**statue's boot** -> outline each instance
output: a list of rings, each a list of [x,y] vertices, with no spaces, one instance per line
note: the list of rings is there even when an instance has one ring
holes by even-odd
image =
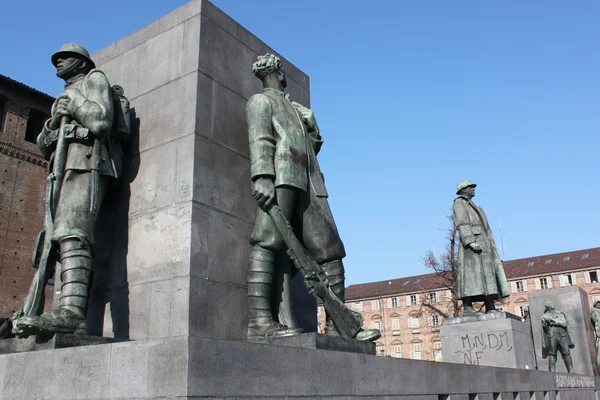
[[[573,373],[573,363],[572,358],[570,354],[566,355],[564,355],[563,358],[568,373]]]
[[[485,300],[486,313],[495,313],[500,312],[496,309],[495,305],[495,301],[493,297],[492,296],[488,296]]]
[[[345,302],[345,281],[344,268],[341,260],[335,260],[337,261],[328,262],[320,265],[327,276],[329,285],[334,294],[343,302]],[[326,312],[325,334],[336,336],[340,336],[329,315]]]
[[[70,237],[60,241],[61,273],[61,294],[58,307],[39,316],[28,316],[18,319],[18,327],[32,334],[45,334],[64,333],[87,334],[86,317],[87,304],[90,286],[92,261],[91,248],[85,240],[75,237]]]
[[[272,297],[274,262],[274,256],[272,252],[263,249],[256,246],[250,254],[247,276],[248,280],[249,322],[247,335],[249,339],[255,339],[273,337],[280,337],[293,336],[302,333],[302,329],[298,328],[291,328],[279,323],[273,319],[272,306],[271,301]]]
[[[477,313],[474,309],[472,303],[473,303],[471,298],[469,297],[468,297],[463,299],[463,316],[465,316],[476,315]]]
[[[548,356],[549,364],[549,371],[551,372],[555,372],[556,370],[556,355],[550,355]]]
[[[345,302],[345,280],[343,264],[341,260],[335,260],[321,265],[328,279],[328,283],[333,293],[343,302]],[[361,341],[375,341],[381,337],[381,332],[377,329],[362,329],[356,333],[353,339]],[[340,335],[329,315],[326,315],[325,334],[339,337]]]

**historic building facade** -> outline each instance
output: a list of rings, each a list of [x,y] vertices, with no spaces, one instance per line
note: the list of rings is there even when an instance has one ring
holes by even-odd
[[[443,357],[439,332],[447,317],[452,315],[451,293],[440,284],[440,277],[433,273],[390,280],[352,285],[346,289],[346,304],[363,315],[365,328],[379,328],[382,332],[382,338],[376,342],[378,355],[428,360],[442,361]],[[496,303],[498,308],[523,317],[523,310],[528,304],[528,292],[574,285],[581,287],[588,293],[590,308],[594,301],[600,299],[600,247],[582,250],[507,261],[503,263],[511,291],[511,296]],[[321,304],[318,310],[319,330],[324,326],[324,313]]]
[[[19,308],[31,282],[34,272],[31,263],[31,259],[35,238],[43,226],[45,185],[47,163],[39,151],[35,142],[45,120],[49,116],[54,98],[0,74],[0,317],[9,317]],[[51,285],[47,291],[47,298],[52,289]]]

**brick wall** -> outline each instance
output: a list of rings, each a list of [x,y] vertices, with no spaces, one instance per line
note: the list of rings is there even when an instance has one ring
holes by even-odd
[[[34,271],[31,265],[31,255],[37,233],[43,228],[46,166],[36,145],[25,140],[25,133],[32,108],[48,115],[52,102],[51,98],[13,81],[0,79],[0,110],[3,116],[0,128],[0,317],[9,317],[20,307],[29,287]],[[53,286],[47,289],[46,309],[51,305]]]

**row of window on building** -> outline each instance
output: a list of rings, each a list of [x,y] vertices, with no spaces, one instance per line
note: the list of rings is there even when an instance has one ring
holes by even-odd
[[[418,294],[413,294],[405,296],[405,302],[406,306],[415,306],[419,305],[420,295]],[[430,304],[434,304],[438,303],[439,296],[437,292],[433,292],[426,294],[426,301]],[[386,308],[399,308],[400,301],[398,297],[391,297],[387,299],[388,307]],[[381,308],[380,304],[384,299],[372,299],[371,302],[371,310],[380,310]],[[353,302],[351,306],[353,310],[357,311],[362,312],[364,308],[362,300],[357,302]],[[450,293],[448,290],[446,296],[450,299]]]
[[[551,277],[534,278],[535,290],[551,289],[553,285]],[[576,273],[559,275],[559,283],[561,287],[576,285]],[[510,282],[512,292],[515,293],[528,291],[527,280],[524,279]],[[584,278],[586,283],[599,283],[600,270],[588,271],[583,272]],[[411,294],[405,296],[405,303],[407,307],[415,306],[419,305],[420,298],[420,294]],[[426,301],[430,304],[434,304],[438,303],[440,297],[437,292],[426,293]],[[387,299],[388,308],[398,308],[400,304],[400,297],[391,297]],[[384,299],[373,299],[371,302],[371,310],[376,311],[381,309]],[[351,304],[353,310],[360,312],[364,310],[363,301],[358,301]],[[448,300],[451,298],[450,292],[446,290],[445,295]]]
[[[421,316],[411,316],[408,320],[408,328],[413,329],[419,329],[421,326]],[[396,317],[390,318],[391,324],[391,328],[394,335],[399,335],[401,327],[400,318]],[[441,325],[441,318],[439,314],[434,314],[428,317],[428,325],[432,327],[437,327]],[[371,329],[378,329],[383,332],[384,330],[383,321],[379,320],[375,320],[371,322]]]
[[[420,343],[411,343],[410,348],[410,359],[421,360],[423,352],[422,349],[422,342]],[[433,357],[434,361],[442,362],[442,350],[441,341],[437,340],[432,343],[433,347]],[[389,356],[396,358],[402,358],[404,353],[403,352],[403,344],[392,344],[392,352]],[[385,348],[382,344],[376,346],[376,355],[381,356],[385,356]]]
[[[534,282],[536,290],[549,289],[553,288],[552,277],[542,277],[540,278],[535,278]],[[558,276],[560,287],[571,286],[576,285],[576,273],[572,273],[570,274],[563,274]],[[592,271],[586,271],[582,273],[586,284],[597,283],[599,282],[600,271],[596,270]],[[513,292],[524,292],[528,291],[527,280],[524,279],[511,282]]]

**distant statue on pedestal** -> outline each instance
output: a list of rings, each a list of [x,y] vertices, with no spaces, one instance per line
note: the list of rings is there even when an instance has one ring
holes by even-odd
[[[560,352],[565,363],[568,373],[573,373],[573,363],[570,353],[570,349],[575,347],[569,327],[565,312],[556,312],[554,304],[550,301],[545,302],[545,311],[541,318],[541,322],[543,330],[542,337],[542,350],[543,354],[547,354],[549,362],[549,371],[554,372],[556,371],[557,352]]]
[[[472,200],[475,195],[475,189],[477,185],[467,180],[461,180],[457,186],[457,197],[454,201],[453,206],[454,221],[460,235],[460,240],[456,283],[457,289],[457,298],[462,299],[465,316],[477,314],[473,308],[473,302],[480,301],[485,302],[486,313],[497,312],[494,300],[506,297],[510,294],[501,259],[498,251],[486,216],[482,208],[475,205]]]
[[[594,329],[596,340],[596,349],[597,353],[596,362],[600,366],[600,300],[597,300],[594,304],[591,313],[591,318]]]

